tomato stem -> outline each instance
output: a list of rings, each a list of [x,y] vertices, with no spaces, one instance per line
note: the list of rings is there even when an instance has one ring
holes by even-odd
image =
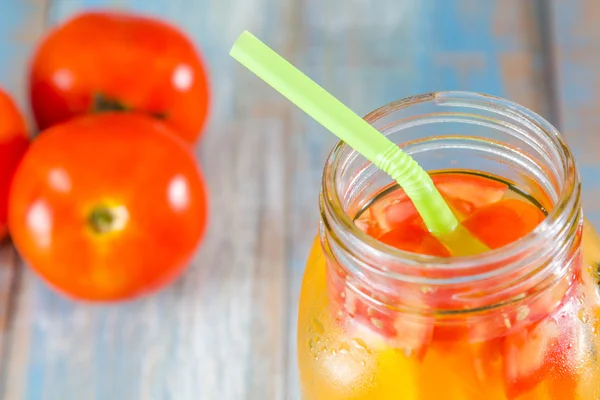
[[[124,112],[131,111],[131,108],[128,106],[115,99],[108,97],[101,93],[95,93],[93,98],[92,111],[95,113],[108,112],[113,111]]]
[[[92,230],[97,233],[100,234],[116,231],[123,229],[128,219],[129,215],[126,208],[122,206],[111,207],[105,206],[100,206],[93,209],[88,218],[88,222]]]
[[[93,97],[92,106],[92,113],[115,112],[133,112],[138,111],[130,106],[116,99],[107,96],[101,93],[95,93]],[[166,120],[168,116],[166,112],[157,111],[153,112],[149,112],[150,116],[157,119],[162,120]]]

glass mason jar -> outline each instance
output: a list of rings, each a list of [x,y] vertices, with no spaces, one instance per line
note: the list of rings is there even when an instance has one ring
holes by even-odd
[[[504,99],[467,92],[441,92],[399,100],[373,111],[365,119],[399,145],[428,171],[478,171],[511,182],[546,208],[547,215],[534,231],[511,244],[478,255],[459,257],[436,257],[402,251],[386,245],[363,232],[354,220],[391,181],[388,177],[342,142],[333,149],[325,165],[320,199],[321,227],[309,256],[301,290],[298,332],[298,357],[303,400],[377,399],[412,400],[519,399],[600,400],[599,326],[600,304],[597,270],[600,257],[600,241],[593,227],[582,217],[579,174],[571,152],[555,128],[534,112]]]

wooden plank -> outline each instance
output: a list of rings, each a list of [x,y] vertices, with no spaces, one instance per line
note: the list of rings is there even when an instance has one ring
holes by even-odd
[[[46,2],[42,0],[32,0],[24,1],[12,0],[4,3],[0,15],[0,69],[0,86],[11,95],[25,115],[29,116],[26,100],[24,83],[26,78],[23,68],[42,29],[44,11]],[[12,336],[8,330],[11,322],[10,317],[16,311],[13,296],[19,286],[20,268],[20,261],[14,249],[6,242],[1,242],[0,247],[0,354],[2,358],[0,362],[0,397],[2,393],[8,368],[4,357],[11,345]]]
[[[597,200],[600,193],[600,140],[598,134],[600,127],[600,97],[600,79],[597,72],[600,67],[600,33],[596,26],[597,17],[600,13],[600,3],[593,0],[576,0],[568,2],[552,0],[549,18],[552,26],[551,37],[553,44],[553,68],[556,74],[559,118],[561,131],[565,134],[578,162],[582,177],[584,210],[588,217],[596,227],[600,226],[600,205]]]

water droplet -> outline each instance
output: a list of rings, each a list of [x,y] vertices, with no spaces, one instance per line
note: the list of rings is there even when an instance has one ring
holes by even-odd
[[[427,294],[435,292],[435,289],[433,287],[429,286],[421,286],[421,289],[420,289],[423,294]]]
[[[384,328],[384,324],[382,320],[375,318],[371,318],[371,321],[373,325],[379,329],[383,329]]]
[[[522,321],[528,316],[530,311],[529,307],[525,306],[522,306],[518,308],[516,319],[517,317],[517,321]]]
[[[342,354],[348,354],[351,350],[351,348],[349,344],[345,342],[343,342],[340,346],[339,353]]]
[[[361,363],[360,363],[362,367],[366,367],[366,361],[365,360],[361,360]]]
[[[524,299],[526,295],[523,293],[516,295],[512,300],[516,302],[517,301]]]
[[[355,347],[362,350],[368,350],[368,348],[365,342],[361,339],[360,339],[356,338],[358,339],[353,339],[352,342]]]
[[[318,334],[323,334],[324,330],[323,328],[323,324],[316,318],[313,318],[312,320],[312,324],[315,332]]]
[[[577,315],[580,320],[581,321],[585,324],[586,323],[589,321],[589,316],[586,311],[585,309],[580,309]]]

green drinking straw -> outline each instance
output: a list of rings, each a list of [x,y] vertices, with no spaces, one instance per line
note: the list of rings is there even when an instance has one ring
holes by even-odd
[[[487,248],[475,239],[459,223],[456,217],[435,186],[429,175],[408,155],[389,139],[296,68],[249,32],[244,31],[236,41],[230,52],[231,56],[271,86],[372,163],[385,172],[401,186],[413,203],[430,232],[442,240],[453,254],[459,255],[479,253]]]

